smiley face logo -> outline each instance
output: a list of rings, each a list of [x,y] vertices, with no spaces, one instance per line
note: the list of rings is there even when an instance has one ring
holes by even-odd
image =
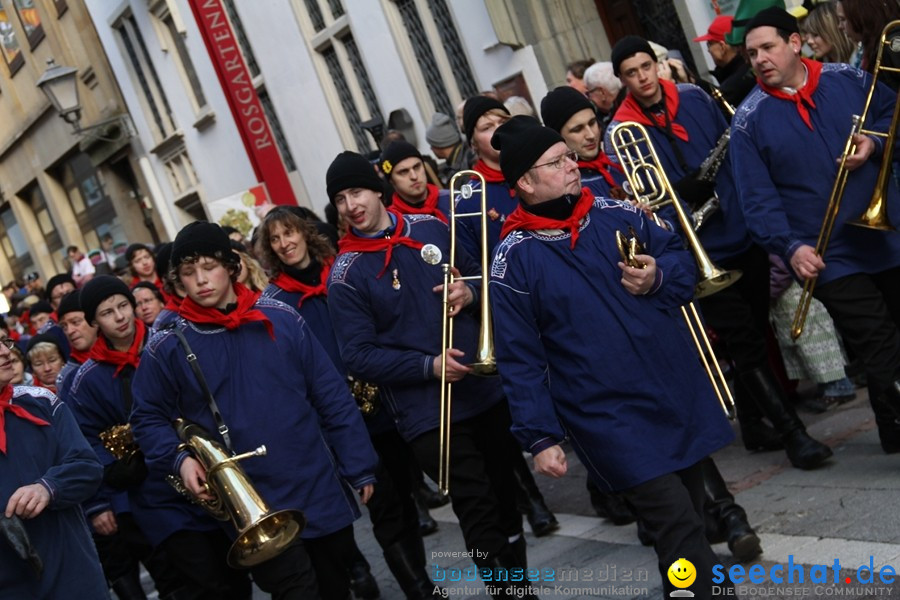
[[[670,567],[667,572],[668,579],[673,586],[677,588],[686,588],[692,585],[696,578],[696,570],[693,564],[685,558],[678,558]]]

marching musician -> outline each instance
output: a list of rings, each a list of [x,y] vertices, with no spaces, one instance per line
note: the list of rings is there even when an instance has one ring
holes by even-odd
[[[160,477],[148,477],[143,454],[136,449],[119,454],[112,443],[103,441],[113,427],[128,424],[133,402],[133,381],[148,334],[145,325],[134,316],[135,300],[126,284],[116,277],[103,275],[92,278],[79,292],[84,319],[98,328],[98,336],[91,350],[90,357],[73,376],[67,399],[86,438],[104,467],[104,481],[98,494],[83,506],[95,532],[101,535],[117,534],[135,556],[140,556],[151,575],[162,598],[177,592],[242,599],[250,592],[246,577],[226,569],[222,560],[228,545],[214,521],[199,508],[184,501],[173,488]],[[218,548],[219,554],[211,553],[211,548]],[[195,563],[207,569],[203,572]]]
[[[273,510],[302,510],[308,522],[300,537],[280,554],[250,568],[257,586],[278,598],[345,600],[349,592],[349,569],[354,553],[352,522],[360,516],[356,493],[365,504],[372,495],[376,459],[357,408],[344,381],[304,321],[292,307],[252,292],[236,281],[241,259],[233,252],[227,235],[218,225],[200,221],[185,226],[175,238],[170,259],[170,277],[185,293],[172,328],[163,329],[149,341],[135,378],[133,424],[136,439],[145,453],[151,473],[177,473],[194,497],[212,499],[205,488],[206,468],[196,458],[178,450],[179,440],[171,422],[178,416],[205,429],[214,440],[240,454],[265,444],[267,455],[240,462],[259,494]],[[200,373],[193,372],[175,328],[185,337]],[[217,409],[205,397],[203,387],[210,389]]]
[[[439,478],[439,423],[442,363],[441,330],[443,276],[440,263],[449,261],[448,226],[432,215],[402,215],[389,212],[382,203],[382,185],[366,160],[359,154],[343,151],[330,165],[326,175],[328,197],[351,228],[339,244],[340,252],[332,268],[328,288],[328,305],[344,364],[353,376],[379,385],[382,400],[423,470],[436,482]],[[484,578],[493,584],[490,569],[509,569],[527,566],[521,518],[516,509],[511,457],[519,452],[509,434],[509,413],[497,377],[474,377],[467,365],[475,354],[479,324],[477,314],[472,314],[481,288],[465,281],[455,281],[448,290],[449,316],[454,319],[455,347],[447,350],[446,379],[453,384],[453,404],[450,446],[449,495],[466,544]],[[464,275],[480,274],[480,265],[461,249],[456,262]],[[503,598],[510,587],[521,586],[522,582],[495,582]]]
[[[864,365],[882,447],[887,452],[900,452],[900,330],[900,234],[848,225],[866,210],[874,189],[885,144],[879,136],[853,135],[854,149],[846,156],[847,180],[825,256],[817,256],[815,247],[838,172],[841,157],[851,129],[852,115],[861,113],[872,84],[871,76],[845,64],[823,64],[800,57],[802,43],[796,19],[779,7],[760,12],[747,26],[746,45],[754,70],[758,75],[758,86],[735,113],[731,149],[735,178],[746,220],[753,238],[770,253],[781,257],[799,280],[817,279],[813,296],[823,303],[851,351]],[[898,125],[890,121],[898,97],[879,81],[876,85],[864,126],[868,130],[887,132]],[[891,221],[900,223],[900,194],[895,183],[888,178],[885,200]]]
[[[404,140],[398,140],[391,143],[382,150],[379,164],[383,173],[394,190],[388,209],[398,214],[429,214],[446,223],[449,212],[449,192],[439,188],[427,180],[423,158],[417,148]]]
[[[655,56],[646,40],[636,36],[627,36],[615,44],[612,54],[613,67],[628,90],[627,97],[617,112],[607,134],[607,152],[614,152],[610,131],[620,122],[634,121],[645,125],[665,172],[683,201],[693,208],[704,206],[715,196],[719,204],[718,209],[705,219],[697,234],[710,259],[723,269],[742,271],[743,275],[737,282],[699,300],[704,317],[724,342],[737,370],[736,402],[744,444],[748,450],[784,448],[791,463],[799,469],[815,468],[833,454],[830,448],[810,437],[768,363],[767,349],[769,264],[767,252],[752,242],[739,204],[733,176],[725,155],[716,157],[722,166],[705,179],[700,174],[701,165],[717,152],[727,152],[719,143],[728,126],[712,98],[696,86],[658,79]],[[671,206],[663,211],[674,224],[678,221]],[[763,415],[774,425],[777,436],[760,420]]]
[[[603,140],[595,109],[586,96],[570,86],[560,86],[549,92],[541,102],[541,117],[545,125],[562,136],[570,150],[576,153],[581,177],[582,185],[589,188],[596,196],[609,197],[625,197],[620,186],[624,178],[620,166],[611,162],[602,149]]]
[[[340,353],[328,309],[327,284],[335,253],[330,244],[295,207],[279,206],[268,212],[260,226],[256,250],[273,276],[262,297],[279,300],[296,309],[304,319],[341,375],[347,375]],[[409,600],[431,597],[434,585],[426,574],[424,545],[419,531],[417,510],[412,497],[412,487],[408,456],[410,451],[399,435],[386,409],[375,404],[363,411],[371,440],[380,460],[375,488],[367,506],[373,525],[373,532],[384,552],[385,561]],[[403,159],[395,165],[409,164],[409,159]],[[407,142],[399,141],[391,144],[391,148]],[[418,172],[423,173],[420,159]]]
[[[82,364],[88,360],[91,349],[97,337],[98,332],[96,327],[86,320],[80,302],[80,290],[71,292],[64,297],[56,310],[60,327],[69,344],[70,350],[67,362],[59,373],[56,384],[58,397],[63,401],[67,401],[68,388],[75,373]]]
[[[47,600],[78,598],[84,600],[109,598],[107,586],[79,504],[93,494],[101,482],[102,468],[67,407],[46,389],[10,385],[14,375],[12,360],[13,339],[5,338],[0,341],[0,512],[0,520],[4,521],[0,531],[0,594],[5,598],[39,598]]]
[[[733,435],[706,378],[672,311],[692,299],[696,273],[694,261],[677,236],[652,223],[636,206],[596,197],[581,185],[578,166],[561,136],[527,117],[514,117],[494,133],[493,144],[500,150],[501,166],[508,184],[516,189],[521,204],[507,220],[492,263],[490,288],[498,363],[512,414],[513,432],[523,447],[533,454],[537,472],[559,478],[567,472],[566,455],[560,444],[567,438],[590,474],[604,490],[622,492],[654,540],[666,593],[674,590],[665,574],[676,558],[685,557],[701,575],[691,589],[698,598],[710,598],[711,587],[704,575],[718,560],[706,540],[702,515],[704,494],[700,460],[731,442]],[[635,257],[645,268],[626,267],[616,251],[616,231],[639,238],[647,250]]]

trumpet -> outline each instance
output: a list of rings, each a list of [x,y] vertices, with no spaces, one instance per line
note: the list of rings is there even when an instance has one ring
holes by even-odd
[[[696,298],[701,298],[714,293],[736,282],[743,273],[738,270],[723,270],[714,265],[699,241],[693,224],[680,203],[666,175],[647,131],[643,125],[633,122],[622,122],[611,131],[611,137],[615,150],[636,200],[647,203],[654,210],[671,203],[674,209],[689,246],[697,262],[700,275],[695,291]],[[646,152],[641,149],[641,144],[646,148]]]
[[[892,163],[893,148],[900,115],[900,98],[896,103],[888,133],[863,129],[880,74],[885,71],[900,73],[900,68],[890,67],[881,65],[883,52],[886,45],[893,51],[900,52],[900,40],[887,41],[888,32],[892,29],[900,26],[900,20],[895,20],[885,26],[881,35],[879,49],[873,71],[874,76],[866,98],[862,114],[852,116],[852,127],[846,142],[830,197],[828,201],[815,248],[815,253],[822,258],[826,251],[836,222],[849,173],[846,167],[846,159],[855,152],[854,136],[858,134],[870,135],[885,138],[885,142],[881,166],[872,197],[866,210],[859,218],[848,222],[848,224],[884,231],[896,230],[888,220],[886,199],[889,186]],[[802,335],[816,283],[817,277],[805,280],[791,326],[790,335],[794,341]]]
[[[450,213],[448,217],[450,229],[450,240],[449,263],[442,264],[443,276],[442,357],[439,438],[439,490],[446,496],[449,491],[450,439],[452,392],[452,384],[447,381],[447,365],[448,351],[453,345],[453,325],[448,298],[450,283],[463,280],[480,280],[482,285],[481,294],[481,323],[475,362],[469,364],[473,374],[481,376],[497,374],[497,367],[493,341],[488,286],[489,282],[486,179],[479,172],[471,170],[457,172],[450,180]],[[457,218],[480,217],[481,248],[479,253],[483,272],[478,276],[454,276],[452,272],[454,268],[457,237]],[[480,211],[461,213],[456,212],[456,185],[461,178],[467,180],[459,189],[460,196],[464,199],[470,198],[474,192],[470,181],[477,178],[480,182]]]

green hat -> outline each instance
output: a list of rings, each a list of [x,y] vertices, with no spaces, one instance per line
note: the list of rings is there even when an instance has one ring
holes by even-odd
[[[731,31],[725,37],[725,41],[730,45],[743,45],[746,33],[746,26],[755,15],[765,9],[772,7],[778,7],[785,10],[785,4],[784,0],[741,0],[735,12],[734,19]]]

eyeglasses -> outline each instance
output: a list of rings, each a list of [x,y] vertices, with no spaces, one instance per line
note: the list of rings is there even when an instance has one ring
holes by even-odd
[[[551,167],[555,169],[562,169],[566,164],[566,159],[577,163],[577,153],[573,151],[569,151],[559,156],[555,159],[546,163],[535,165],[530,168],[535,169],[541,167]]]
[[[607,93],[606,89],[601,87],[596,87],[594,88],[590,88],[585,91],[585,95],[588,97],[595,93],[601,94],[601,97],[606,97]]]
[[[15,340],[14,340],[10,338],[2,338],[4,339],[0,339],[0,343],[4,346],[9,350],[13,350],[15,346]]]

